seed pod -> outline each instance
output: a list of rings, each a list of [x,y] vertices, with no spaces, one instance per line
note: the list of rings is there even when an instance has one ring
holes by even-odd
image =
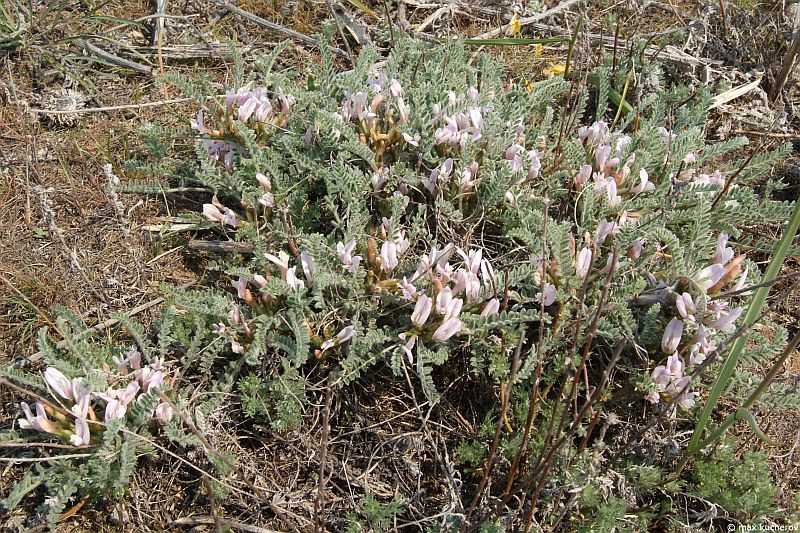
[[[729,262],[725,267],[725,272],[718,282],[716,284],[709,288],[708,293],[712,294],[719,291],[726,285],[734,280],[739,274],[741,270],[741,264],[745,258],[745,254],[741,254]]]

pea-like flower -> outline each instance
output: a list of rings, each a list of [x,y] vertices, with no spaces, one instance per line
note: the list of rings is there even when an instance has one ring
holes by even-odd
[[[352,252],[354,251],[356,244],[355,239],[352,239],[346,244],[339,242],[336,247],[338,256],[343,265],[349,272],[354,273],[363,257],[359,256],[352,256]]]
[[[268,253],[264,253],[264,257],[277,266],[278,266],[282,279],[286,280],[286,275],[289,268],[288,262],[290,258],[288,254],[283,251],[279,251],[277,256]]]
[[[313,271],[316,268],[314,260],[310,253],[306,250],[302,250],[300,256],[301,264],[304,275],[309,286],[313,285],[314,281]]]
[[[417,300],[414,310],[411,316],[412,323],[419,328],[423,328],[431,312],[433,304],[433,299],[425,294],[421,294]]]
[[[582,281],[584,281],[589,272],[591,266],[592,258],[592,252],[589,248],[583,247],[579,253],[576,262],[576,274],[578,278]]]
[[[639,183],[632,188],[632,192],[638,194],[651,191],[655,189],[655,184],[649,181],[649,177],[648,173],[645,169],[641,169],[639,173]]]
[[[437,328],[432,337],[435,342],[444,342],[460,331],[462,324],[460,319],[454,317],[447,319]]]
[[[413,349],[415,345],[417,337],[416,335],[408,335],[404,333],[400,333],[398,336],[403,343],[404,343],[401,347],[405,353],[407,359],[410,365],[413,363]]]
[[[672,354],[677,350],[682,336],[684,324],[682,320],[676,319],[672,319],[666,327],[662,337],[661,347],[664,352]]]
[[[620,228],[613,222],[608,222],[608,220],[604,218],[598,222],[595,234],[595,241],[598,245],[602,245],[606,239],[610,235],[616,235],[620,232]]]
[[[292,267],[287,270],[285,281],[292,289],[296,290],[305,288],[304,282],[296,276],[296,267]]]
[[[491,316],[495,314],[499,311],[499,301],[497,298],[493,298],[487,302],[484,306],[480,314],[480,316],[485,318]]]
[[[133,381],[126,386],[123,390],[110,389],[105,393],[97,394],[106,401],[105,421],[109,422],[115,419],[124,417],[127,411],[127,405],[133,401],[140,390],[139,382]]]
[[[355,333],[355,328],[352,324],[342,329],[333,339],[329,339],[323,342],[320,349],[323,352],[335,346],[340,345],[354,337]]]
[[[44,379],[47,384],[52,390],[65,399],[75,401],[75,395],[73,391],[73,383],[60,371],[54,367],[48,367],[44,373]]]
[[[157,421],[163,425],[168,423],[172,419],[174,412],[172,406],[165,402],[162,402],[157,405],[154,412],[154,417]]]
[[[739,317],[743,311],[743,307],[737,307],[726,311],[720,312],[718,318],[714,320],[705,319],[704,323],[709,327],[716,329],[720,331],[729,333],[735,331],[735,322]]]
[[[412,300],[418,292],[416,287],[412,283],[408,282],[407,278],[404,276],[399,284],[402,291],[403,298],[408,301]]]
[[[220,222],[235,228],[237,227],[237,218],[234,212],[230,209],[226,207],[224,211],[221,210],[213,204],[203,204],[203,215],[210,220]]]
[[[634,242],[630,244],[626,253],[627,257],[631,259],[638,259],[642,254],[645,242],[643,238],[637,238]]]
[[[380,258],[380,266],[382,271],[390,272],[396,268],[398,264],[397,252],[398,252],[396,243],[392,241],[386,241],[381,245]]]
[[[21,429],[31,429],[50,434],[57,434],[57,430],[54,424],[49,419],[42,403],[38,402],[35,404],[36,414],[34,417],[29,406],[26,402],[21,402],[20,406],[26,419],[19,419],[18,424]]]
[[[725,267],[720,264],[713,264],[702,269],[694,275],[692,279],[701,287],[703,291],[707,291],[712,287],[717,284],[725,273]]]
[[[696,311],[696,307],[691,295],[686,292],[684,292],[676,298],[676,307],[679,313],[682,318],[693,322],[695,320],[694,315]]]

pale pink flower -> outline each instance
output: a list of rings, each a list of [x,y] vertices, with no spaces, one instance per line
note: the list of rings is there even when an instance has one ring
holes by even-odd
[[[355,328],[352,324],[342,329],[333,339],[329,339],[324,342],[321,346],[321,351],[325,351],[333,346],[337,346],[351,339],[355,334]]]
[[[435,342],[443,342],[447,340],[457,333],[461,329],[462,323],[458,318],[453,317],[446,320],[437,328],[432,337]]]
[[[627,257],[631,259],[637,259],[641,256],[645,242],[642,238],[637,238],[634,242],[629,245],[627,253]]]
[[[537,178],[542,166],[540,161],[539,156],[538,150],[534,149],[527,153],[530,160],[530,165],[528,173],[526,176],[526,180],[532,180]]]
[[[595,234],[595,241],[598,245],[602,245],[606,239],[610,235],[616,235],[620,232],[620,228],[613,222],[609,222],[604,218],[598,222]]]
[[[459,298],[454,298],[449,301],[444,313],[444,320],[446,321],[450,319],[458,317],[463,306],[463,300]]]
[[[279,251],[277,258],[274,254],[264,253],[264,257],[276,265],[279,269],[282,279],[286,281],[286,275],[289,267],[288,264],[290,257],[287,253],[283,251]]]
[[[113,398],[107,402],[105,413],[105,422],[109,422],[116,419],[124,417],[127,411],[127,407],[124,405],[117,398]]]
[[[578,278],[582,281],[586,278],[589,272],[591,266],[592,258],[592,252],[589,248],[583,247],[578,255],[576,263],[576,274]]]
[[[694,281],[705,291],[717,284],[724,275],[726,271],[725,267],[721,264],[716,263],[702,269],[693,276]]]
[[[466,298],[468,302],[472,303],[478,300],[480,296],[481,284],[480,280],[476,274],[469,273],[466,280],[465,291]]]
[[[60,371],[54,367],[48,367],[44,373],[44,379],[50,388],[63,398],[69,400],[75,400],[72,388],[72,384],[68,378]]]
[[[406,104],[402,98],[397,98],[398,116],[399,114],[398,124],[405,124],[408,120],[410,116],[410,105]]]
[[[149,366],[141,370],[140,380],[142,389],[146,392],[149,392],[154,389],[161,386],[163,384],[164,374],[162,370],[155,370]]]
[[[436,312],[440,314],[445,314],[446,310],[453,298],[453,293],[451,287],[444,287],[436,297]]]
[[[556,288],[553,284],[545,283],[543,292],[538,294],[536,298],[538,302],[543,300],[544,306],[549,306],[553,304],[556,300]]]
[[[386,241],[381,245],[380,255],[381,271],[390,272],[396,268],[398,264],[397,251],[397,243],[390,241]]]
[[[721,331],[730,333],[735,330],[734,324],[741,314],[744,309],[741,307],[737,307],[725,312],[721,312],[720,317],[715,320],[709,320],[703,321],[707,326]]]
[[[19,419],[18,424],[21,429],[31,429],[46,433],[55,434],[57,431],[54,425],[49,419],[43,405],[39,402],[35,403],[36,416],[33,415],[28,404],[21,401],[20,406],[26,419]]]
[[[241,275],[238,280],[232,283],[233,287],[236,288],[238,298],[243,299],[246,297],[247,285],[247,278]]]
[[[433,299],[422,293],[417,300],[414,310],[411,316],[412,323],[419,328],[422,328],[430,315],[432,309]]]
[[[167,424],[172,418],[174,414],[174,411],[171,405],[165,402],[162,402],[157,405],[154,412],[154,417],[157,421],[163,425]]]
[[[203,204],[203,215],[210,220],[219,222],[232,227],[237,227],[237,219],[235,214],[230,208],[225,208],[224,212],[219,209],[218,207],[213,204]]]
[[[402,135],[403,139],[410,145],[414,146],[415,147],[419,147],[419,142],[421,138],[418,134],[413,136],[410,134],[406,132],[405,131]]]
[[[314,260],[310,253],[306,250],[303,250],[300,255],[301,264],[304,275],[310,287],[314,283],[313,270],[316,268]]]
[[[260,172],[256,174],[256,179],[262,186],[266,192],[271,192],[272,188],[271,186],[271,182],[267,176]]]
[[[480,265],[482,257],[482,249],[471,250],[467,253],[463,250],[459,248],[455,249],[464,261],[465,266],[471,273],[476,274],[480,268]]]
[[[211,131],[204,125],[204,111],[202,108],[198,110],[198,112],[196,120],[191,118],[190,122],[191,128],[201,133],[208,133]]]
[[[676,351],[681,339],[683,331],[683,321],[678,319],[672,319],[667,326],[662,337],[662,341],[661,345],[662,349],[665,353],[672,353]]]
[[[87,421],[83,418],[76,418],[74,422],[74,433],[70,437],[70,441],[73,445],[78,446],[86,445],[90,444],[91,435]]]
[[[413,364],[413,349],[415,345],[416,341],[416,335],[409,336],[404,333],[400,333],[399,337],[404,343],[401,347],[405,353],[409,364]]]
[[[696,311],[696,307],[690,294],[686,292],[684,292],[676,298],[676,307],[680,315],[683,319],[687,319],[694,322],[694,314]]]
[[[456,295],[465,290],[468,281],[471,275],[467,270],[461,268],[453,275],[452,280],[454,283],[452,290],[453,294]]]
[[[648,173],[645,169],[641,169],[639,175],[640,180],[638,184],[632,188],[632,192],[637,194],[651,191],[655,189],[655,185],[649,181],[649,177]]]
[[[717,244],[714,256],[711,263],[727,264],[733,257],[734,255],[734,250],[726,246],[730,237],[725,233],[720,233],[718,237]]]
[[[593,170],[591,165],[586,164],[581,167],[579,172],[576,176],[575,180],[577,185],[582,186],[588,182],[592,176],[592,172]]]
[[[292,289],[296,290],[305,288],[305,283],[296,276],[296,267],[292,267],[287,270],[286,275],[285,281]]]
[[[408,282],[405,275],[399,285],[402,290],[403,298],[408,301],[412,300],[417,293],[417,289],[412,283]]]
[[[487,302],[481,311],[480,316],[485,318],[491,316],[495,314],[499,311],[499,306],[500,304],[498,298],[493,298]]]
[[[399,81],[395,79],[391,79],[390,84],[390,90],[393,96],[398,97],[398,98],[403,96],[403,89]]]
[[[351,255],[355,248],[356,244],[355,239],[351,239],[346,245],[342,242],[337,243],[337,254],[344,267],[347,268],[349,272],[354,273],[363,257],[359,256],[353,256]]]

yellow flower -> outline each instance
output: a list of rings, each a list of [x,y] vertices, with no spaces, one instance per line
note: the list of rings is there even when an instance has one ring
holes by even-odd
[[[507,33],[512,36],[518,35],[521,30],[521,24],[519,19],[517,15],[515,14],[509,23],[507,30]]]
[[[566,70],[566,66],[564,63],[560,63],[544,69],[543,73],[547,78],[551,78],[555,76],[563,76]]]

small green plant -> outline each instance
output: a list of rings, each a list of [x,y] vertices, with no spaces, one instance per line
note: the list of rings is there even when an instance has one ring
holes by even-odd
[[[693,493],[723,507],[731,516],[745,523],[757,522],[776,513],[774,500],[778,493],[778,488],[771,477],[767,462],[767,456],[761,452],[746,451],[737,457],[734,443],[729,439],[725,439],[709,456],[701,458],[694,463],[692,470],[692,481],[689,487]]]
[[[28,394],[36,403],[20,402],[21,415],[16,424],[18,428],[3,435],[2,440],[7,443],[17,443],[23,451],[27,443],[33,451],[37,442],[54,442],[54,453],[40,461],[29,451],[23,455],[36,464],[0,503],[7,509],[14,509],[26,495],[41,486],[46,488],[44,514],[52,527],[73,496],[120,499],[141,455],[152,452],[151,439],[161,426],[173,419],[173,404],[162,395],[168,388],[169,369],[152,352],[142,330],[123,314],[116,317],[124,324],[137,342],[137,346],[125,348],[105,343],[91,335],[75,315],[63,310],[54,326],[67,342],[60,349],[47,337],[46,327],[39,331],[39,348],[48,366],[41,376],[5,367],[0,370],[0,375],[26,386]]]
[[[366,531],[376,533],[385,532],[393,530],[392,520],[403,510],[403,500],[397,497],[386,503],[382,503],[370,494],[366,494],[362,500],[360,513],[363,519],[359,519],[355,514],[351,514],[348,518],[348,522],[347,531],[351,533]]]

